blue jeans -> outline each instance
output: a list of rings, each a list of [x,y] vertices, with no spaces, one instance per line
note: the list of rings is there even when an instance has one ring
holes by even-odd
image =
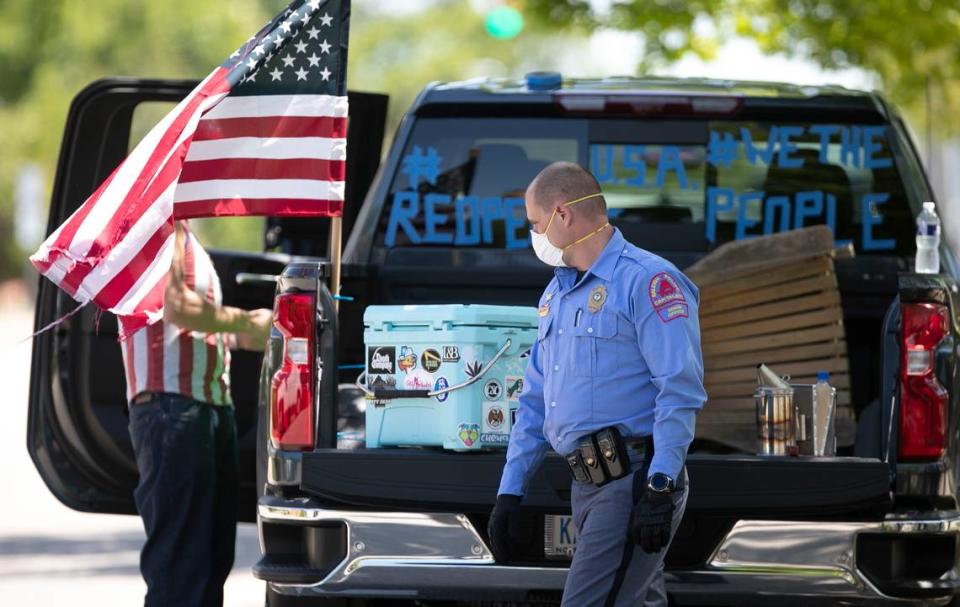
[[[130,405],[129,429],[140,477],[133,496],[144,525],[147,538],[141,552],[140,569],[147,586],[145,606],[220,607],[223,602],[223,584],[233,566],[236,525],[236,506],[238,459],[235,421],[232,407],[211,405],[176,394],[155,394],[149,401]]]

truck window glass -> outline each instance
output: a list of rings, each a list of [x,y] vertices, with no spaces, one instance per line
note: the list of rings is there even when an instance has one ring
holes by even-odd
[[[559,160],[583,163],[585,159],[583,148],[587,121],[539,119],[438,119],[419,120],[403,152],[401,162],[394,175],[387,203],[380,219],[377,244],[388,246],[465,246],[514,249],[529,248],[528,225],[522,200],[525,188],[535,175],[550,163]]]
[[[858,253],[909,255],[913,252],[913,216],[889,146],[887,129],[880,125],[715,121],[709,124],[709,139],[701,142],[641,141],[588,141],[586,119],[507,119],[441,118],[418,120],[397,168],[379,225],[378,244],[385,247],[413,246],[529,248],[522,198],[526,185],[546,164],[558,160],[576,161],[589,168],[599,180],[610,210],[611,219],[631,241],[651,250],[704,252],[721,243],[818,224],[831,225],[839,244],[853,243]]]
[[[706,158],[709,170],[716,173],[705,196],[705,229],[708,241],[717,243],[825,223],[833,229],[838,244],[852,243],[858,253],[879,253],[909,255],[913,253],[914,218],[888,142],[888,128],[881,125],[794,123],[789,124],[717,122],[711,125]]]

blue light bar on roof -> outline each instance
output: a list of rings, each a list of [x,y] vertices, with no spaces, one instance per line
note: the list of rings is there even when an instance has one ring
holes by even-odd
[[[560,88],[562,84],[562,77],[560,73],[543,71],[544,72],[531,72],[526,75],[527,88],[532,91],[542,91],[555,90]]]

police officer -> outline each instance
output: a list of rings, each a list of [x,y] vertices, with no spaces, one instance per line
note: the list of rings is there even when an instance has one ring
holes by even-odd
[[[548,166],[529,184],[525,200],[534,250],[542,261],[558,268],[539,301],[539,334],[531,352],[496,503],[488,529],[494,554],[500,561],[511,559],[525,530],[520,507],[526,486],[550,446],[564,457],[574,476],[571,497],[573,520],[579,531],[576,552],[564,587],[563,607],[667,605],[663,576],[663,558],[684,512],[688,487],[684,465],[687,449],[694,435],[695,418],[705,401],[697,307],[698,289],[668,261],[631,244],[607,220],[606,206],[596,179],[577,164],[560,162]]]

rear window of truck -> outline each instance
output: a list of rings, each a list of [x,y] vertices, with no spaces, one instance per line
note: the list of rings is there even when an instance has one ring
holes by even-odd
[[[852,243],[858,252],[909,255],[913,252],[913,217],[891,149],[888,129],[885,125],[826,122],[684,121],[599,120],[554,118],[421,118],[416,123],[394,175],[379,226],[378,244],[387,247],[472,247],[518,249],[530,247],[523,197],[527,184],[545,165],[558,160],[577,162],[591,170],[605,194],[612,220],[632,242],[655,251],[706,251],[721,243],[819,224],[831,226],[838,244]]]

